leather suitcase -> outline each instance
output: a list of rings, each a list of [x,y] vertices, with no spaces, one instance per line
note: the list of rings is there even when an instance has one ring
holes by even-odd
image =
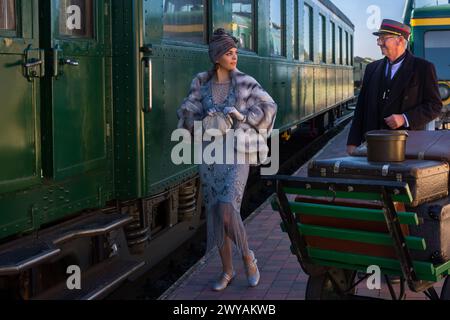
[[[382,163],[368,162],[366,158],[358,157],[348,157],[324,160],[313,160],[309,163],[308,172],[308,176],[313,177],[323,177],[364,180],[381,180],[407,182],[411,191],[413,198],[412,207],[416,207],[420,204],[439,199],[448,195],[448,183],[449,167],[448,163],[442,162],[418,160],[409,160],[399,163]]]
[[[440,131],[408,131],[409,136],[406,143],[405,158],[407,159],[430,160],[450,162],[450,131],[446,130],[442,130]],[[365,143],[357,148],[352,155],[360,157],[367,157],[367,146]]]
[[[411,250],[412,258],[417,260],[428,261],[434,264],[441,264],[450,260],[450,196],[436,201],[420,205],[420,206],[411,210],[417,213],[420,221],[421,222],[419,226],[409,226],[410,235],[424,238],[426,242],[426,251],[419,251]]]

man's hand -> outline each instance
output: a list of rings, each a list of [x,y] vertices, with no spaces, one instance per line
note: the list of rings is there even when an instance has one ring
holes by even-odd
[[[357,147],[358,146],[352,145],[348,145],[347,148],[347,153],[350,155],[352,155],[354,151]]]
[[[386,123],[389,127],[390,129],[395,130],[405,125],[405,119],[403,115],[399,115],[395,114],[385,119],[384,119]]]

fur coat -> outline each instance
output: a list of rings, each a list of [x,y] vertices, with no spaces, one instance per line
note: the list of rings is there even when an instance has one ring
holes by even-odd
[[[258,132],[266,129],[269,136],[273,128],[277,111],[277,105],[271,97],[254,78],[236,69],[230,73],[232,88],[235,90],[236,102],[235,108],[245,116],[245,121],[239,121],[234,118],[234,130],[242,129],[245,130],[252,128]],[[188,96],[184,100],[177,112],[179,121],[178,128],[183,128],[193,132],[194,121],[201,121],[206,115],[206,111],[203,102],[203,87],[213,78],[214,71],[200,73],[193,79]]]

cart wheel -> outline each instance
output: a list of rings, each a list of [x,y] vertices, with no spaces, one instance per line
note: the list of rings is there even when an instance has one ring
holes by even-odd
[[[443,285],[440,298],[442,300],[450,300],[450,276],[447,276]]]
[[[308,280],[305,297],[306,300],[345,300],[347,296],[339,294],[339,290],[337,290],[330,277],[330,273],[338,283],[342,291],[346,291],[353,285],[356,273],[356,272],[350,270],[338,269],[330,269],[327,273],[317,276],[310,276]],[[355,288],[346,292],[346,294],[355,294]]]

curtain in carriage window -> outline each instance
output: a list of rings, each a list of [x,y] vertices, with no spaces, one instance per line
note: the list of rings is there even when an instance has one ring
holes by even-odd
[[[0,0],[0,30],[15,30],[16,28],[16,7],[15,0]]]
[[[93,0],[58,0],[60,13],[59,18],[59,32],[61,36],[88,38],[94,38],[93,15]]]

